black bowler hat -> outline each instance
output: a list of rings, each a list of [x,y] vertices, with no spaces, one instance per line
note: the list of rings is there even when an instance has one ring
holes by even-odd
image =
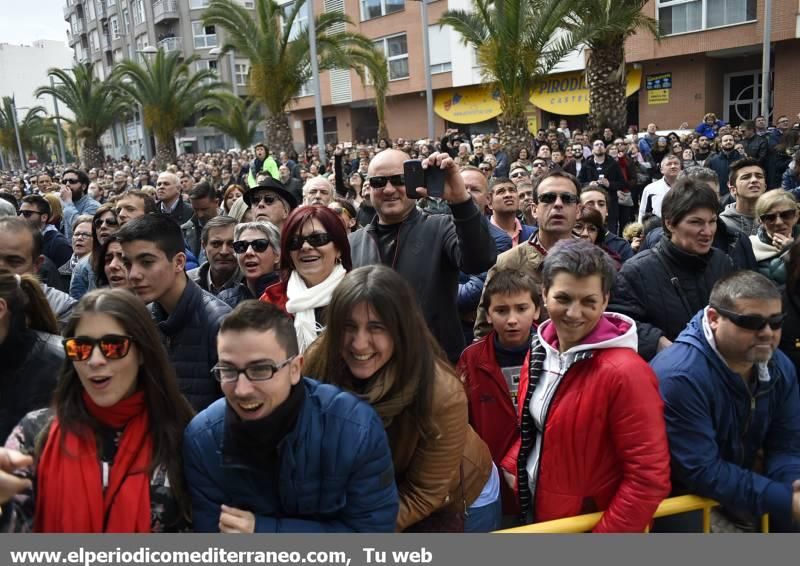
[[[244,192],[243,199],[248,206],[251,206],[251,199],[253,194],[267,190],[275,193],[287,203],[290,211],[294,209],[299,205],[294,195],[285,188],[283,184],[268,176],[267,178],[263,179],[260,184],[255,186]]]

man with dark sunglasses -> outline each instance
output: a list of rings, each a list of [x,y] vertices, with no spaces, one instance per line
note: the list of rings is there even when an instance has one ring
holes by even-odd
[[[270,222],[280,229],[291,211],[299,205],[293,193],[289,191],[277,180],[267,177],[262,180],[260,184],[245,192],[242,198],[252,211],[254,221],[266,221]]]
[[[712,513],[712,528],[726,524],[728,529],[754,530],[763,514],[769,513],[770,531],[796,531],[800,515],[800,397],[795,367],[786,355],[778,349],[784,317],[780,291],[768,278],[753,271],[739,271],[721,279],[713,287],[707,307],[698,313],[670,347],[658,354],[650,363],[659,379],[663,399],[672,461],[673,486],[676,491],[708,497],[722,503],[718,513]]]
[[[403,171],[408,155],[402,151],[388,149],[377,154],[370,163],[368,171],[372,203],[376,211],[376,218],[363,229],[349,235],[354,268],[382,263],[395,269],[409,281],[415,290],[429,327],[453,363],[457,361],[465,345],[456,302],[459,272],[476,275],[488,270],[496,259],[495,244],[485,217],[474,203],[453,159],[446,153],[432,153],[424,163],[426,167],[440,167],[446,172],[443,199],[450,207],[452,215],[440,214],[428,215],[418,209],[415,200],[407,196]]]
[[[62,230],[67,240],[71,242],[74,222],[79,215],[93,215],[101,204],[86,193],[90,182],[88,175],[80,169],[69,168],[64,171],[61,178],[62,184],[60,192],[60,197],[63,204],[63,217]]]

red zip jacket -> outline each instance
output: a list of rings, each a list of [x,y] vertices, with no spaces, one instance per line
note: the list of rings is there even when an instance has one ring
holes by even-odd
[[[607,312],[602,320],[581,345],[559,354],[554,329],[550,320],[540,325],[539,336],[548,352],[544,371],[563,368],[563,373],[547,409],[533,497],[535,521],[540,522],[601,510],[606,511],[593,532],[642,532],[648,525],[657,507],[670,491],[670,464],[662,401],[654,372],[635,351],[636,337],[635,325],[630,318]],[[528,361],[521,370],[519,390],[519,416],[531,406],[526,402],[529,379]],[[502,467],[516,476],[520,445],[518,440],[502,460]],[[593,350],[592,358],[572,363],[571,356],[582,350]]]

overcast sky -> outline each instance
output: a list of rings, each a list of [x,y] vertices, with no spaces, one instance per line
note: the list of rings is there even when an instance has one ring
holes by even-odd
[[[67,23],[64,19],[63,12],[64,0],[0,0],[0,43],[21,44],[29,44],[33,41],[41,39],[48,39],[66,42],[66,35]]]

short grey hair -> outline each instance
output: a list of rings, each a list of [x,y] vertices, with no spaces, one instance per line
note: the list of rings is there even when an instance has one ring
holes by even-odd
[[[774,282],[765,276],[757,272],[749,270],[741,270],[728,275],[717,281],[712,289],[709,300],[709,306],[730,310],[735,309],[737,300],[782,300],[781,292]]]
[[[201,234],[201,242],[204,247],[207,244],[209,239],[209,234],[212,229],[223,228],[223,227],[234,226],[237,224],[237,220],[229,216],[220,215],[211,219],[203,226]]]
[[[8,201],[4,199],[0,199],[0,217],[6,216],[17,217],[17,212],[14,206]]]
[[[598,246],[585,240],[570,240],[558,241],[548,253],[543,263],[542,276],[542,286],[545,293],[551,286],[556,275],[563,272],[578,278],[583,278],[598,274],[601,278],[603,293],[608,294],[613,286],[617,271],[609,255]]]
[[[276,226],[272,223],[267,221],[261,221],[257,222],[238,223],[234,230],[234,239],[238,241],[245,230],[255,230],[264,234],[269,241],[270,245],[276,254],[280,252],[280,232]]]
[[[696,180],[708,184],[712,183],[718,186],[720,182],[718,174],[714,170],[707,167],[697,166],[690,166],[680,172],[678,178],[687,178]]]

